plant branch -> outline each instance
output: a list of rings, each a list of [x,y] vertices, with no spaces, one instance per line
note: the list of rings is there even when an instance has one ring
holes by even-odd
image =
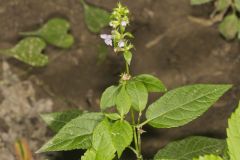
[[[137,151],[132,147],[130,145],[128,148],[132,150],[136,155],[138,155]]]
[[[151,120],[145,120],[145,121],[141,123],[136,127],[141,128],[149,122]]]

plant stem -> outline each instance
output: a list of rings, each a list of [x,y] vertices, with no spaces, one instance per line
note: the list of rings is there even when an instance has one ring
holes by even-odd
[[[138,125],[139,128],[143,128],[141,127],[145,125],[149,122],[150,122],[150,120],[147,120],[139,124]]]
[[[133,110],[131,109],[132,124],[133,126],[133,132],[135,147],[135,151],[137,152],[133,152],[136,154],[137,158],[137,160],[143,160],[141,152],[141,145],[140,147],[141,143],[141,138],[140,134],[141,136],[140,130],[137,129],[139,128],[136,128],[135,118]]]
[[[24,36],[38,36],[37,31],[32,31],[34,32],[20,32],[19,35]]]
[[[126,73],[129,74],[130,73],[129,70],[129,66],[127,62],[125,60],[126,69]]]
[[[0,54],[5,55],[6,53],[2,50],[0,50]]]
[[[141,153],[141,127],[139,128],[137,128],[138,141],[139,153]],[[142,114],[140,110],[138,118],[138,122],[137,125],[139,125],[141,120],[141,116]]]
[[[10,51],[6,49],[7,50],[0,50],[0,55],[10,56],[11,55]]]
[[[80,2],[83,6],[84,8],[88,7],[85,1],[84,0],[80,0]]]
[[[137,151],[132,147],[130,145],[128,148],[132,150],[136,155],[138,155]]]
[[[135,125],[136,125],[135,122],[135,118],[133,110],[131,108],[131,113],[132,123],[134,135],[133,134],[134,137],[134,141],[136,150],[138,153],[138,148],[137,137]]]

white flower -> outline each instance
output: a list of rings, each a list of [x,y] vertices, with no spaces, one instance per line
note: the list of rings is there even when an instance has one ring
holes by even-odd
[[[123,48],[125,46],[125,42],[122,40],[121,39],[118,43],[118,47]]]
[[[108,46],[112,46],[113,44],[112,39],[112,35],[102,34],[100,36]]]
[[[127,21],[122,21],[121,24],[121,26],[126,27],[128,23]]]

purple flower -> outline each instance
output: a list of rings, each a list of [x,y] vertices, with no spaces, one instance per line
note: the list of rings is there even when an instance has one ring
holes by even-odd
[[[100,36],[108,46],[112,46],[113,44],[112,39],[112,35],[102,34]]]
[[[125,42],[122,40],[121,39],[118,43],[118,47],[123,48],[125,46]]]

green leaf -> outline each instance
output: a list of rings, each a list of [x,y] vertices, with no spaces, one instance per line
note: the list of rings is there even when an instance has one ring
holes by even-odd
[[[93,134],[92,145],[93,148],[96,152],[96,156],[95,160],[112,160],[115,156],[116,149],[115,148],[112,141],[111,134],[111,125],[106,119],[99,123],[98,125],[94,130]]]
[[[82,112],[78,110],[70,110],[72,111],[59,112],[44,114],[41,115],[41,117],[53,131],[57,132],[66,124],[73,119],[77,117],[82,114]]]
[[[163,83],[157,78],[151,75],[145,74],[141,74],[143,75],[140,75],[134,78],[134,80],[142,82],[145,86],[149,92],[166,92],[167,90]]]
[[[29,37],[20,41],[16,46],[11,49],[6,50],[6,55],[12,56],[17,59],[23,62],[32,66],[38,67],[45,66],[48,62],[48,57],[42,54],[42,52],[45,48],[46,46],[45,42],[42,39],[34,37]]]
[[[181,126],[186,124],[190,122],[198,117],[208,110],[210,106],[214,104],[225,92],[231,88],[231,85],[209,85],[199,84],[197,85],[193,85],[181,87],[174,90],[168,92],[158,100],[149,106],[146,113],[147,121],[152,126],[158,128],[169,128]]]
[[[105,114],[105,116],[111,120],[117,120],[121,119],[121,116],[117,113],[112,113],[108,114]]]
[[[92,149],[87,150],[83,156],[82,155],[81,160],[95,160],[96,158],[96,151],[95,150],[91,148]]]
[[[216,10],[219,11],[223,11],[230,7],[231,3],[231,1],[229,0],[217,0],[215,3]]]
[[[105,45],[101,44],[98,46],[98,62],[96,63],[100,64],[102,63],[106,60],[108,53],[108,49],[106,45],[104,44]]]
[[[118,155],[119,159],[121,157],[122,153],[125,149],[127,147],[131,144],[133,137],[133,131],[131,125],[126,121],[118,121],[114,123],[112,127],[112,140],[115,148],[116,148]]]
[[[195,137],[191,137],[178,141],[172,142],[162,149],[158,151],[159,152],[155,155],[154,160],[172,159],[183,160],[190,160],[194,158],[195,157],[201,156],[207,154],[214,154],[219,155],[223,154],[226,143],[224,140],[221,140],[213,138],[202,137],[198,136],[193,136]]]
[[[230,160],[230,156],[228,152],[228,147],[227,144],[222,155],[223,160]]]
[[[234,0],[234,5],[239,12],[240,10],[240,0]]]
[[[116,103],[117,109],[121,116],[123,117],[123,115],[127,114],[129,112],[131,105],[131,99],[129,95],[126,90],[126,86],[124,85],[122,86],[121,87],[120,92],[118,94],[116,98]]]
[[[228,121],[227,137],[227,141],[228,147],[230,158],[232,160],[239,160],[240,158],[240,126],[240,103],[236,111],[232,115],[230,119]]]
[[[94,6],[88,5],[84,0],[80,0],[84,7],[84,12],[85,22],[89,30],[94,33],[99,33],[104,27],[108,26],[108,25],[110,21],[110,13],[105,10],[98,8]]]
[[[220,22],[219,29],[220,33],[228,40],[234,39],[235,38],[238,31],[238,23],[239,21],[237,16],[233,13],[234,14],[227,15],[221,23]]]
[[[69,48],[73,45],[74,41],[74,39],[72,35],[67,33],[70,29],[70,25],[68,21],[64,19],[60,18],[52,18],[54,19],[50,19],[47,23],[43,25],[43,27],[36,31],[32,32],[24,32],[20,34],[22,35],[29,36],[36,36],[40,37],[46,41],[48,43],[54,46],[62,48]]]
[[[204,156],[200,156],[199,158],[195,158],[192,160],[224,160],[220,157],[215,155],[206,155]]]
[[[91,146],[91,142],[92,134],[94,129],[100,121],[104,118],[103,114],[99,113],[88,113],[81,115],[67,123],[54,137],[41,148],[38,152],[57,151],[64,151],[78,149],[89,149]]]
[[[240,39],[240,19],[238,22],[238,39]]]
[[[132,53],[130,51],[126,51],[125,50],[124,55],[125,60],[128,64],[129,66],[131,63],[132,57]]]
[[[214,0],[191,0],[191,5],[199,5],[211,2],[212,1]]]
[[[100,102],[100,106],[101,110],[106,110],[108,108],[115,106],[116,102],[116,98],[119,91],[119,87],[117,86],[110,86],[110,87],[106,89],[102,95]]]
[[[127,91],[131,98],[132,106],[136,111],[140,111],[144,110],[147,104],[148,98],[148,92],[146,88],[142,82],[136,81],[129,81],[126,86]]]

